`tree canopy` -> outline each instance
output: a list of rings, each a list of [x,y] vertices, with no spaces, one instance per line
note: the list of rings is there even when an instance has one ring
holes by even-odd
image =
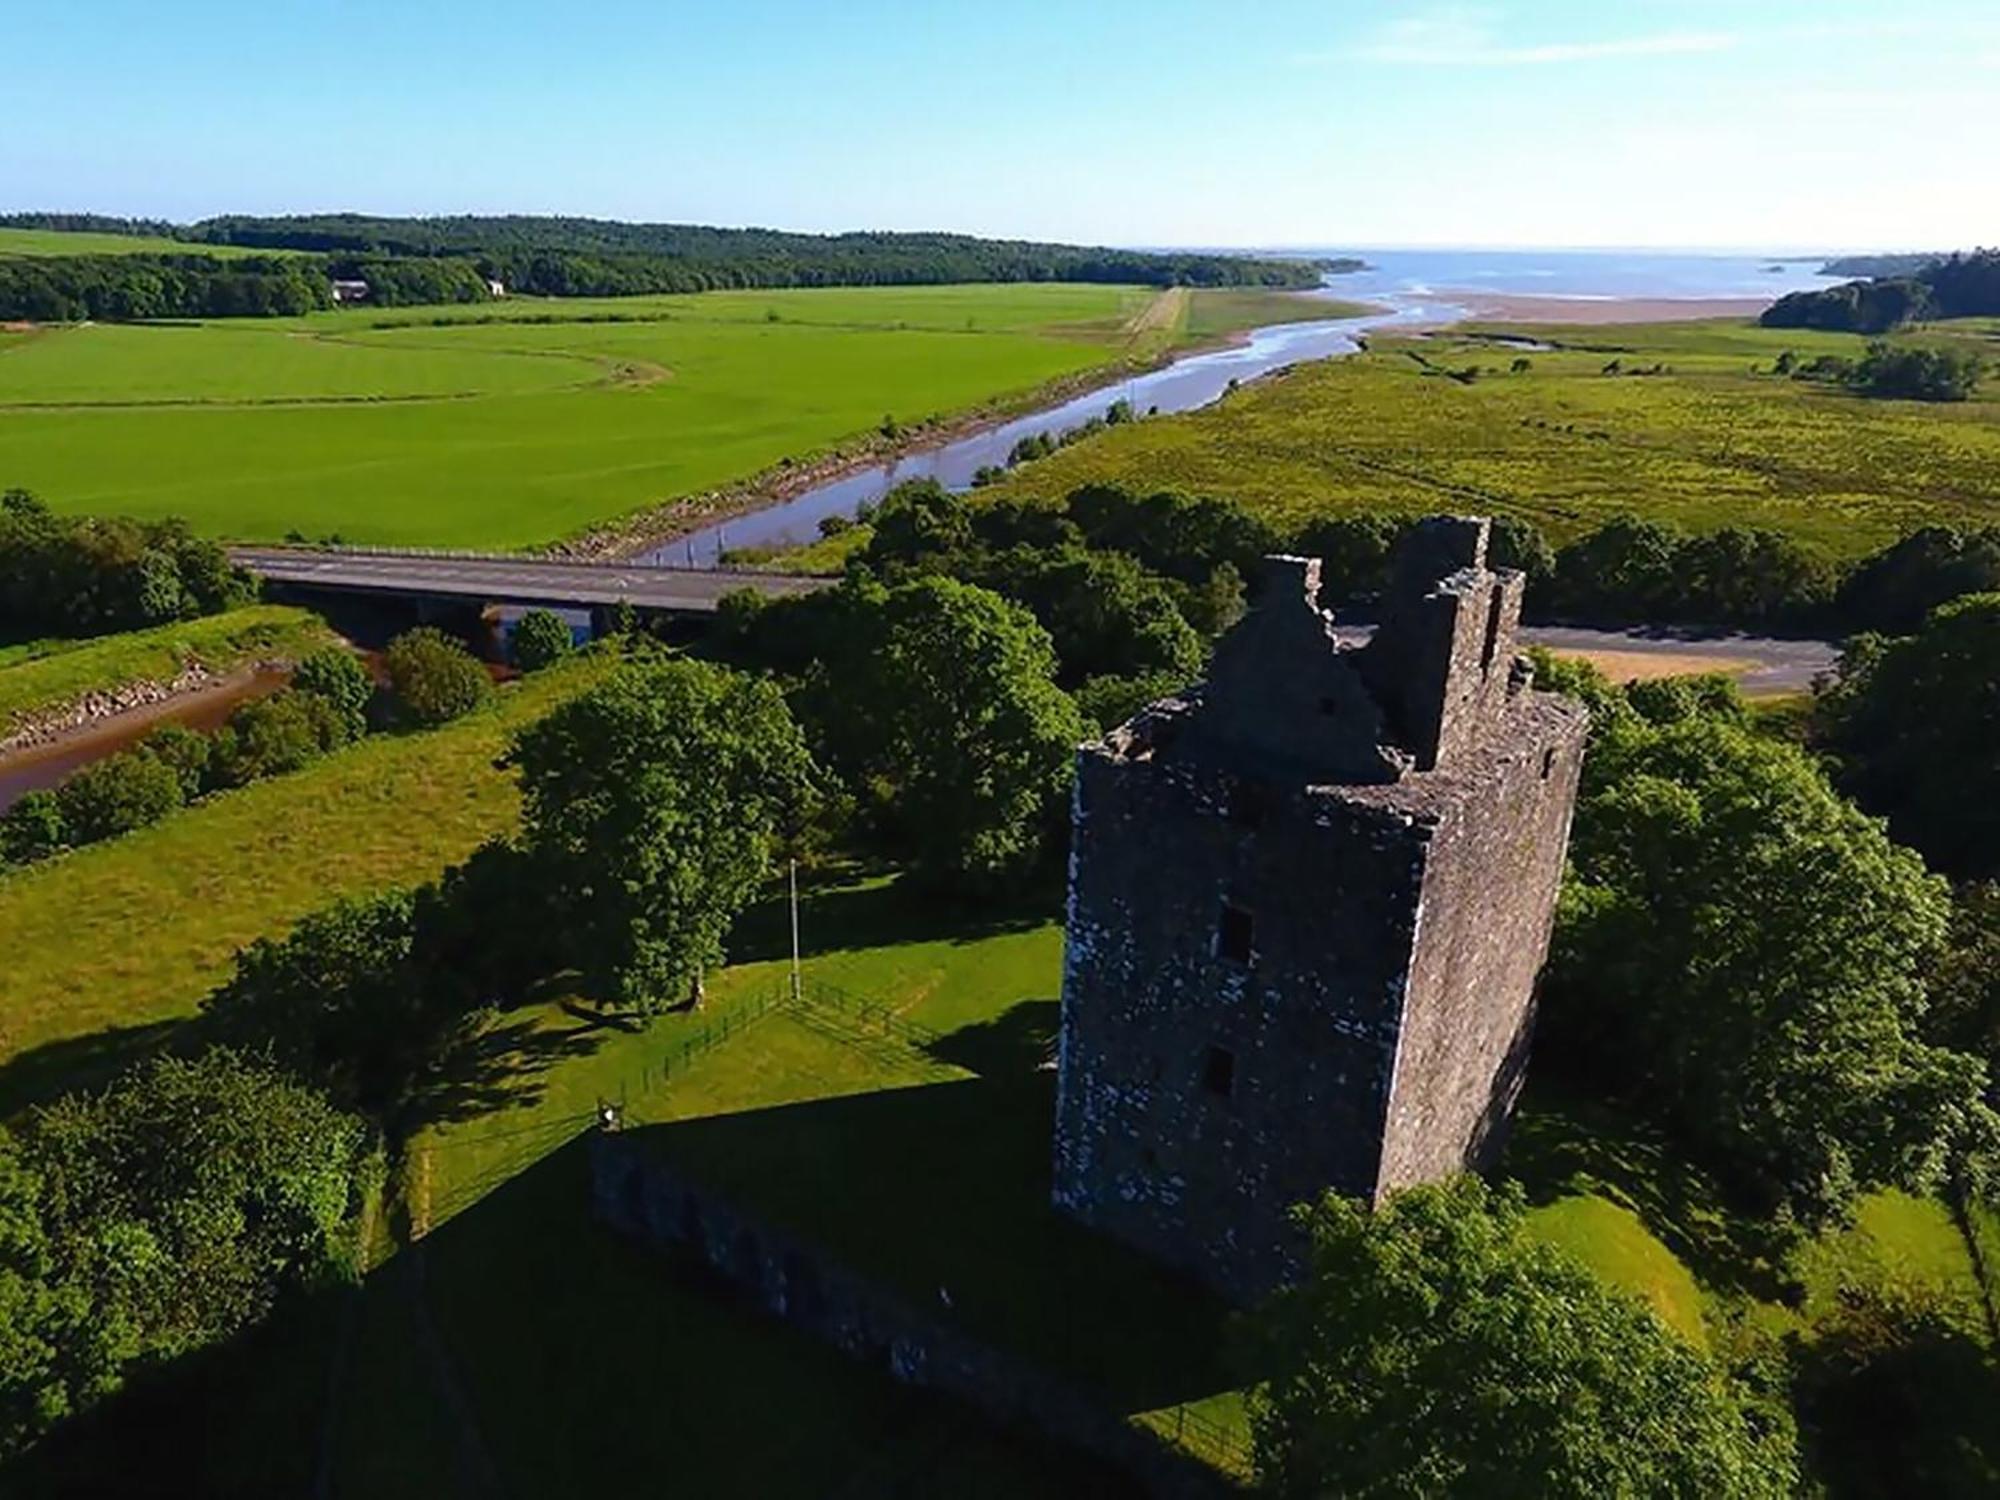
[[[1602,1286],[1579,1262],[1525,1235],[1519,1188],[1492,1189],[1470,1176],[1401,1192],[1373,1211],[1335,1195],[1300,1212],[1311,1236],[1307,1273],[1256,1316],[1260,1359],[1273,1373],[1252,1404],[1252,1426],[1260,1478],[1269,1492],[1282,1496],[1423,1497],[1446,1495],[1597,1500],[1604,1496],[1789,1497],[1798,1483],[1794,1436],[1781,1407],[1760,1402],[1664,1327],[1648,1308]]]
[[[1984,1069],[1974,1058],[1924,1042],[1925,977],[1944,939],[1950,908],[1944,883],[1831,788],[1815,762],[1797,747],[1754,733],[1726,683],[1704,694],[1681,682],[1599,695],[1547,983],[1543,1041],[1603,1088],[1634,1094],[1744,1187],[1808,1220],[1842,1212],[1859,1186],[1888,1183],[1933,1190],[1962,1162],[1986,1160],[1996,1121],[1981,1101]]]
[[[909,852],[919,878],[940,886],[978,887],[1019,875],[1034,865],[1059,827],[1075,749],[1086,729],[1074,702],[1057,686],[1055,649],[1032,613],[988,590],[940,577],[925,577],[880,594],[852,613],[852,632],[839,652],[812,666],[799,700],[834,768],[872,801],[872,811],[896,846]]]
[[[1840,662],[1836,682],[1820,706],[1821,736],[1843,759],[1843,781],[1866,806],[1887,816],[1895,835],[1920,849],[1941,868],[1963,877],[2000,874],[2000,696],[2000,592],[1964,596],[1935,610],[1913,636],[1892,640],[1866,635],[1851,641]]]
[[[359,1207],[377,1172],[366,1130],[314,1093],[241,1054],[217,1048],[192,1059],[163,1055],[134,1067],[100,1092],[73,1094],[31,1113],[17,1138],[0,1133],[0,1313],[0,1437],[17,1444],[117,1388],[132,1365],[172,1358],[227,1337],[264,1315],[283,1291],[352,1269]]]
[[[255,598],[255,580],[230,564],[217,543],[193,537],[181,520],[146,522],[114,517],[59,517],[27,490],[11,489],[0,495],[0,632],[34,635],[82,635],[136,629],[234,608]]]
[[[766,874],[779,837],[801,822],[812,770],[805,742],[778,689],[769,682],[690,660],[645,658],[622,665],[609,678],[519,734],[511,754],[524,794],[524,847],[550,885],[561,908],[562,942],[589,995],[651,1012],[678,1003],[723,956],[723,937]]]

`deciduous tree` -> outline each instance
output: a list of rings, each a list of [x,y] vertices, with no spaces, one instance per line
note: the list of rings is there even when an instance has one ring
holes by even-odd
[[[414,724],[432,726],[463,716],[491,698],[491,680],[483,666],[459,643],[434,627],[418,627],[395,638],[385,654],[385,664],[397,706]]]
[[[1783,1408],[1759,1401],[1662,1325],[1648,1308],[1603,1286],[1580,1263],[1524,1234],[1520,1190],[1464,1178],[1400,1193],[1374,1212],[1333,1195],[1303,1213],[1311,1235],[1308,1272],[1296,1286],[1279,1293],[1256,1321],[1264,1366],[1273,1371],[1252,1405],[1258,1468],[1266,1490],[1284,1496],[1402,1497],[1461,1496],[1599,1499],[1608,1496],[1789,1497],[1797,1482],[1795,1442]]]
[[[624,664],[607,679],[518,735],[512,754],[524,792],[524,844],[559,906],[562,940],[589,994],[650,1012],[678,1003],[723,956],[723,939],[731,921],[757,890],[781,832],[800,821],[812,767],[804,741],[778,689],[767,681],[685,659],[648,659]]]

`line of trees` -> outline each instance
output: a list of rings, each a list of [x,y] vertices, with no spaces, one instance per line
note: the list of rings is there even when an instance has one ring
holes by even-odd
[[[78,636],[137,629],[220,612],[249,603],[257,596],[254,577],[230,564],[219,544],[193,536],[184,522],[173,518],[152,522],[119,517],[59,517],[27,490],[11,489],[0,495],[0,637]]]
[[[1312,262],[1184,252],[1157,253],[934,233],[857,232],[831,235],[537,216],[468,216],[401,218],[338,214],[270,217],[224,216],[200,222],[183,231],[186,237],[211,243],[314,251],[471,256],[509,285],[553,295],[592,295],[631,291],[687,291],[717,288],[1001,281],[1088,281],[1160,285],[1313,287],[1319,284],[1319,268]],[[595,291],[607,279],[623,285]],[[571,290],[540,283],[562,280]]]
[[[1764,326],[1879,333],[1919,320],[2000,314],[2000,249],[1983,249],[1935,258],[1901,274],[1878,276],[1823,289],[1790,293],[1766,309],[1760,320]]]
[[[1072,643],[1055,610],[1036,603],[1029,575],[1080,549],[1127,558],[1163,582],[1193,630],[1212,637],[1263,555],[1278,551],[1322,558],[1327,603],[1367,602],[1387,586],[1389,557],[1410,516],[1343,512],[1280,530],[1235,501],[1161,491],[1145,494],[1107,483],[1081,486],[1058,503],[967,498],[922,481],[899,487],[866,517],[875,529],[855,561],[884,577],[914,566],[950,573],[1028,602],[1056,640],[1068,687],[1104,670]],[[1838,565],[1779,531],[1745,526],[1692,534],[1666,523],[1627,515],[1613,518],[1557,548],[1528,520],[1503,516],[1494,523],[1491,562],[1526,573],[1530,619],[1600,626],[1656,624],[1818,631],[1908,631],[1938,605],[1964,593],[2000,589],[2000,527],[1919,529],[1856,562]],[[1174,659],[1131,660],[1129,671],[1178,666]]]
[[[291,316],[333,306],[326,264],[316,259],[287,256],[226,258],[194,252],[183,254],[110,254],[0,258],[0,318],[41,323],[208,317]]]
[[[0,318],[55,321],[289,315],[331,306],[331,277],[366,279],[373,306],[485,301],[489,277],[520,293],[552,297],[617,296],[740,288],[1070,281],[1147,285],[1317,287],[1318,263],[1185,252],[1157,253],[930,233],[797,234],[777,231],[534,217],[387,219],[354,214],[266,218],[227,216],[184,227],[86,217],[100,233],[169,234],[189,245],[188,253],[0,258]],[[316,252],[226,259],[200,253],[205,244]],[[77,215],[16,215],[5,221],[21,227],[73,228]]]

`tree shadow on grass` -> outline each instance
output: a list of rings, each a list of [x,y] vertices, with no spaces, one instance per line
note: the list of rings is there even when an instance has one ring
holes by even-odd
[[[0,1063],[0,1119],[74,1090],[99,1087],[125,1068],[170,1044],[176,1033],[184,1030],[184,1023],[172,1021],[118,1028],[43,1044]]]
[[[1036,930],[1058,917],[1060,912],[1045,899],[1026,897],[1001,898],[971,905],[926,892],[901,875],[880,883],[858,881],[848,868],[800,882],[800,938],[803,957],[934,940],[971,943],[1002,934]],[[732,962],[752,962],[789,957],[791,950],[789,902],[782,890],[745,911],[732,928],[728,944]]]
[[[548,1072],[561,1063],[593,1054],[604,1042],[627,1029],[615,1018],[599,1018],[565,1009],[566,1024],[554,1024],[535,1016],[492,1022],[454,1047],[399,1113],[398,1125],[409,1134],[428,1126],[462,1122],[538,1104],[544,1096]]]
[[[1596,1193],[1632,1211],[1706,1285],[1771,1301],[1795,1302],[1801,1291],[1785,1266],[1793,1242],[1781,1229],[1732,1209],[1720,1184],[1679,1156],[1665,1136],[1599,1102],[1584,1100],[1544,1085],[1531,1087],[1515,1119],[1500,1171],[1521,1181],[1533,1203],[1542,1204],[1574,1192]]]

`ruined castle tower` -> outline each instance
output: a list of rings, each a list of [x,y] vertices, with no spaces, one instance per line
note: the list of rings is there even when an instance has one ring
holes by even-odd
[[[1301,1243],[1286,1211],[1330,1188],[1373,1201],[1393,1189],[1486,1163],[1498,1146],[1524,1074],[1536,979],[1549,939],[1587,723],[1579,704],[1532,688],[1529,664],[1513,653],[1523,576],[1486,568],[1487,521],[1445,516],[1416,525],[1399,551],[1381,626],[1365,646],[1339,642],[1318,603],[1318,562],[1273,557],[1255,609],[1219,644],[1207,684],[1154,705],[1079,754],[1061,1027],[1053,1197],[1071,1215],[1247,1299],[1289,1276]]]

